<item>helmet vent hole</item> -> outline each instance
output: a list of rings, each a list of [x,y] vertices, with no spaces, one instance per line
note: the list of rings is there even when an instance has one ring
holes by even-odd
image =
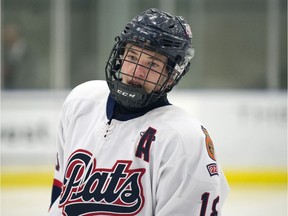
[[[181,46],[181,43],[179,42],[177,42],[165,39],[162,39],[163,46],[166,47],[173,47],[177,48]]]

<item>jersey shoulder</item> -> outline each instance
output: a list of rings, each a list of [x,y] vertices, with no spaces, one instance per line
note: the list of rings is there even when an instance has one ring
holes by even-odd
[[[217,156],[214,148],[214,144],[210,135],[204,125],[198,120],[192,117],[183,109],[173,105],[163,107],[161,112],[161,107],[154,115],[156,120],[155,124],[158,128],[163,130],[164,138],[167,142],[168,148],[173,149],[169,152],[173,152],[175,149],[175,142],[177,142],[177,148],[182,150],[182,153],[185,152],[184,154],[193,161],[197,158],[200,160],[200,154],[201,156],[201,161],[196,162],[198,163],[207,164],[205,165],[216,163]]]
[[[71,91],[66,99],[65,103],[67,103],[73,100],[84,100],[99,101],[99,102],[104,99],[107,100],[108,95],[109,93],[109,89],[107,84],[106,81],[98,80],[91,80],[93,81],[88,81],[77,86]],[[103,97],[106,95],[107,95],[107,97]]]
[[[185,110],[177,106],[173,105],[168,105],[155,110],[155,112],[151,115],[154,115],[157,120],[157,121],[161,122],[162,125],[165,125],[172,130],[178,131],[182,136],[184,134],[183,133],[188,135],[194,133],[187,133],[190,131],[195,130],[200,128],[201,130],[201,125],[202,125],[200,121],[196,119],[191,117]]]
[[[89,81],[79,85],[74,88],[69,94],[64,103],[62,107],[62,115],[68,117],[66,118],[71,118],[72,116],[77,117],[77,116],[89,113],[93,113],[94,110],[97,110],[97,113],[101,112],[104,116],[106,103],[109,93],[109,89],[107,83],[104,81],[92,80],[94,81]]]
[[[203,125],[199,120],[192,117],[183,109],[174,105],[167,105],[169,106],[162,107],[158,109],[155,109],[153,113],[152,112],[148,119],[153,119],[154,125],[158,128],[162,130],[163,134],[168,137],[172,140],[177,140],[179,144],[181,143],[187,148],[192,150],[192,145],[194,150],[196,147],[202,148],[202,144],[204,139],[205,139],[205,135],[203,131]]]

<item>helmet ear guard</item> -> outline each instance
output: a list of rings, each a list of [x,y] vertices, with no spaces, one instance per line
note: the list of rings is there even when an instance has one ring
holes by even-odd
[[[113,47],[111,52],[105,69],[106,73],[106,79],[111,92],[112,97],[120,104],[129,109],[145,107],[154,102],[159,98],[165,95],[172,90],[174,86],[178,84],[182,77],[188,72],[190,65],[190,61],[194,55],[194,49],[192,46],[192,33],[189,26],[182,17],[176,17],[156,9],[150,9],[137,16],[130,22],[125,27],[120,36],[115,37],[116,42]],[[124,55],[127,43],[131,43],[132,45],[140,48],[142,53],[146,54],[144,50],[148,50],[167,57],[167,61],[165,67],[168,73],[166,79],[163,83],[159,84],[159,79],[155,85],[162,85],[158,91],[146,92],[143,87],[132,85],[122,83],[122,76],[125,75],[121,70],[124,61],[126,61]],[[147,80],[143,80],[144,83],[151,82]],[[153,71],[150,66],[149,71]],[[148,71],[146,78],[147,79],[149,73]],[[140,64],[137,63],[135,67]]]
[[[189,71],[190,67],[190,62],[188,62],[186,66],[182,69],[180,67],[177,63],[174,68],[175,68],[172,72],[171,77],[174,81],[173,80],[173,85],[169,86],[168,85],[167,92],[168,92],[172,90],[174,86],[176,86],[185,74]]]
[[[117,79],[116,74],[116,72],[120,70],[122,65],[122,61],[121,54],[122,56],[124,52],[124,48],[121,49],[122,44],[120,41],[120,37],[118,36],[114,38],[116,42],[114,45],[111,52],[107,63],[106,64],[106,69],[105,67],[106,75],[106,79],[107,81],[113,78],[113,79]],[[108,69],[110,73],[106,73]]]

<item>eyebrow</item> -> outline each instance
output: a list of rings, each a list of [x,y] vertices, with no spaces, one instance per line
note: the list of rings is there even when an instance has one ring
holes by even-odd
[[[133,48],[129,47],[127,51],[128,54],[130,52],[136,55],[139,55],[139,53],[143,53],[149,56],[147,57],[150,59],[157,60],[161,62],[166,63],[164,62],[168,59],[164,56],[162,57],[166,59],[162,59],[156,56],[161,54],[156,53],[156,55],[151,55],[145,52],[144,53],[142,48],[142,50],[137,50]]]

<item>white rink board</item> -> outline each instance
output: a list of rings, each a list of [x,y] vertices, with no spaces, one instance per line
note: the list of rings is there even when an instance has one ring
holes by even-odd
[[[278,167],[282,168],[286,166],[287,150],[287,96],[286,92],[248,91],[183,91],[177,90],[169,94],[169,99],[171,103],[179,105],[194,117],[201,121],[208,130],[216,146],[219,159],[223,167],[233,168],[262,167]],[[2,165],[27,165],[31,164],[44,165],[48,165],[54,162],[54,156],[56,152],[56,134],[58,123],[58,119],[62,104],[68,92],[41,91],[17,92],[6,92],[2,92],[1,149]]]

